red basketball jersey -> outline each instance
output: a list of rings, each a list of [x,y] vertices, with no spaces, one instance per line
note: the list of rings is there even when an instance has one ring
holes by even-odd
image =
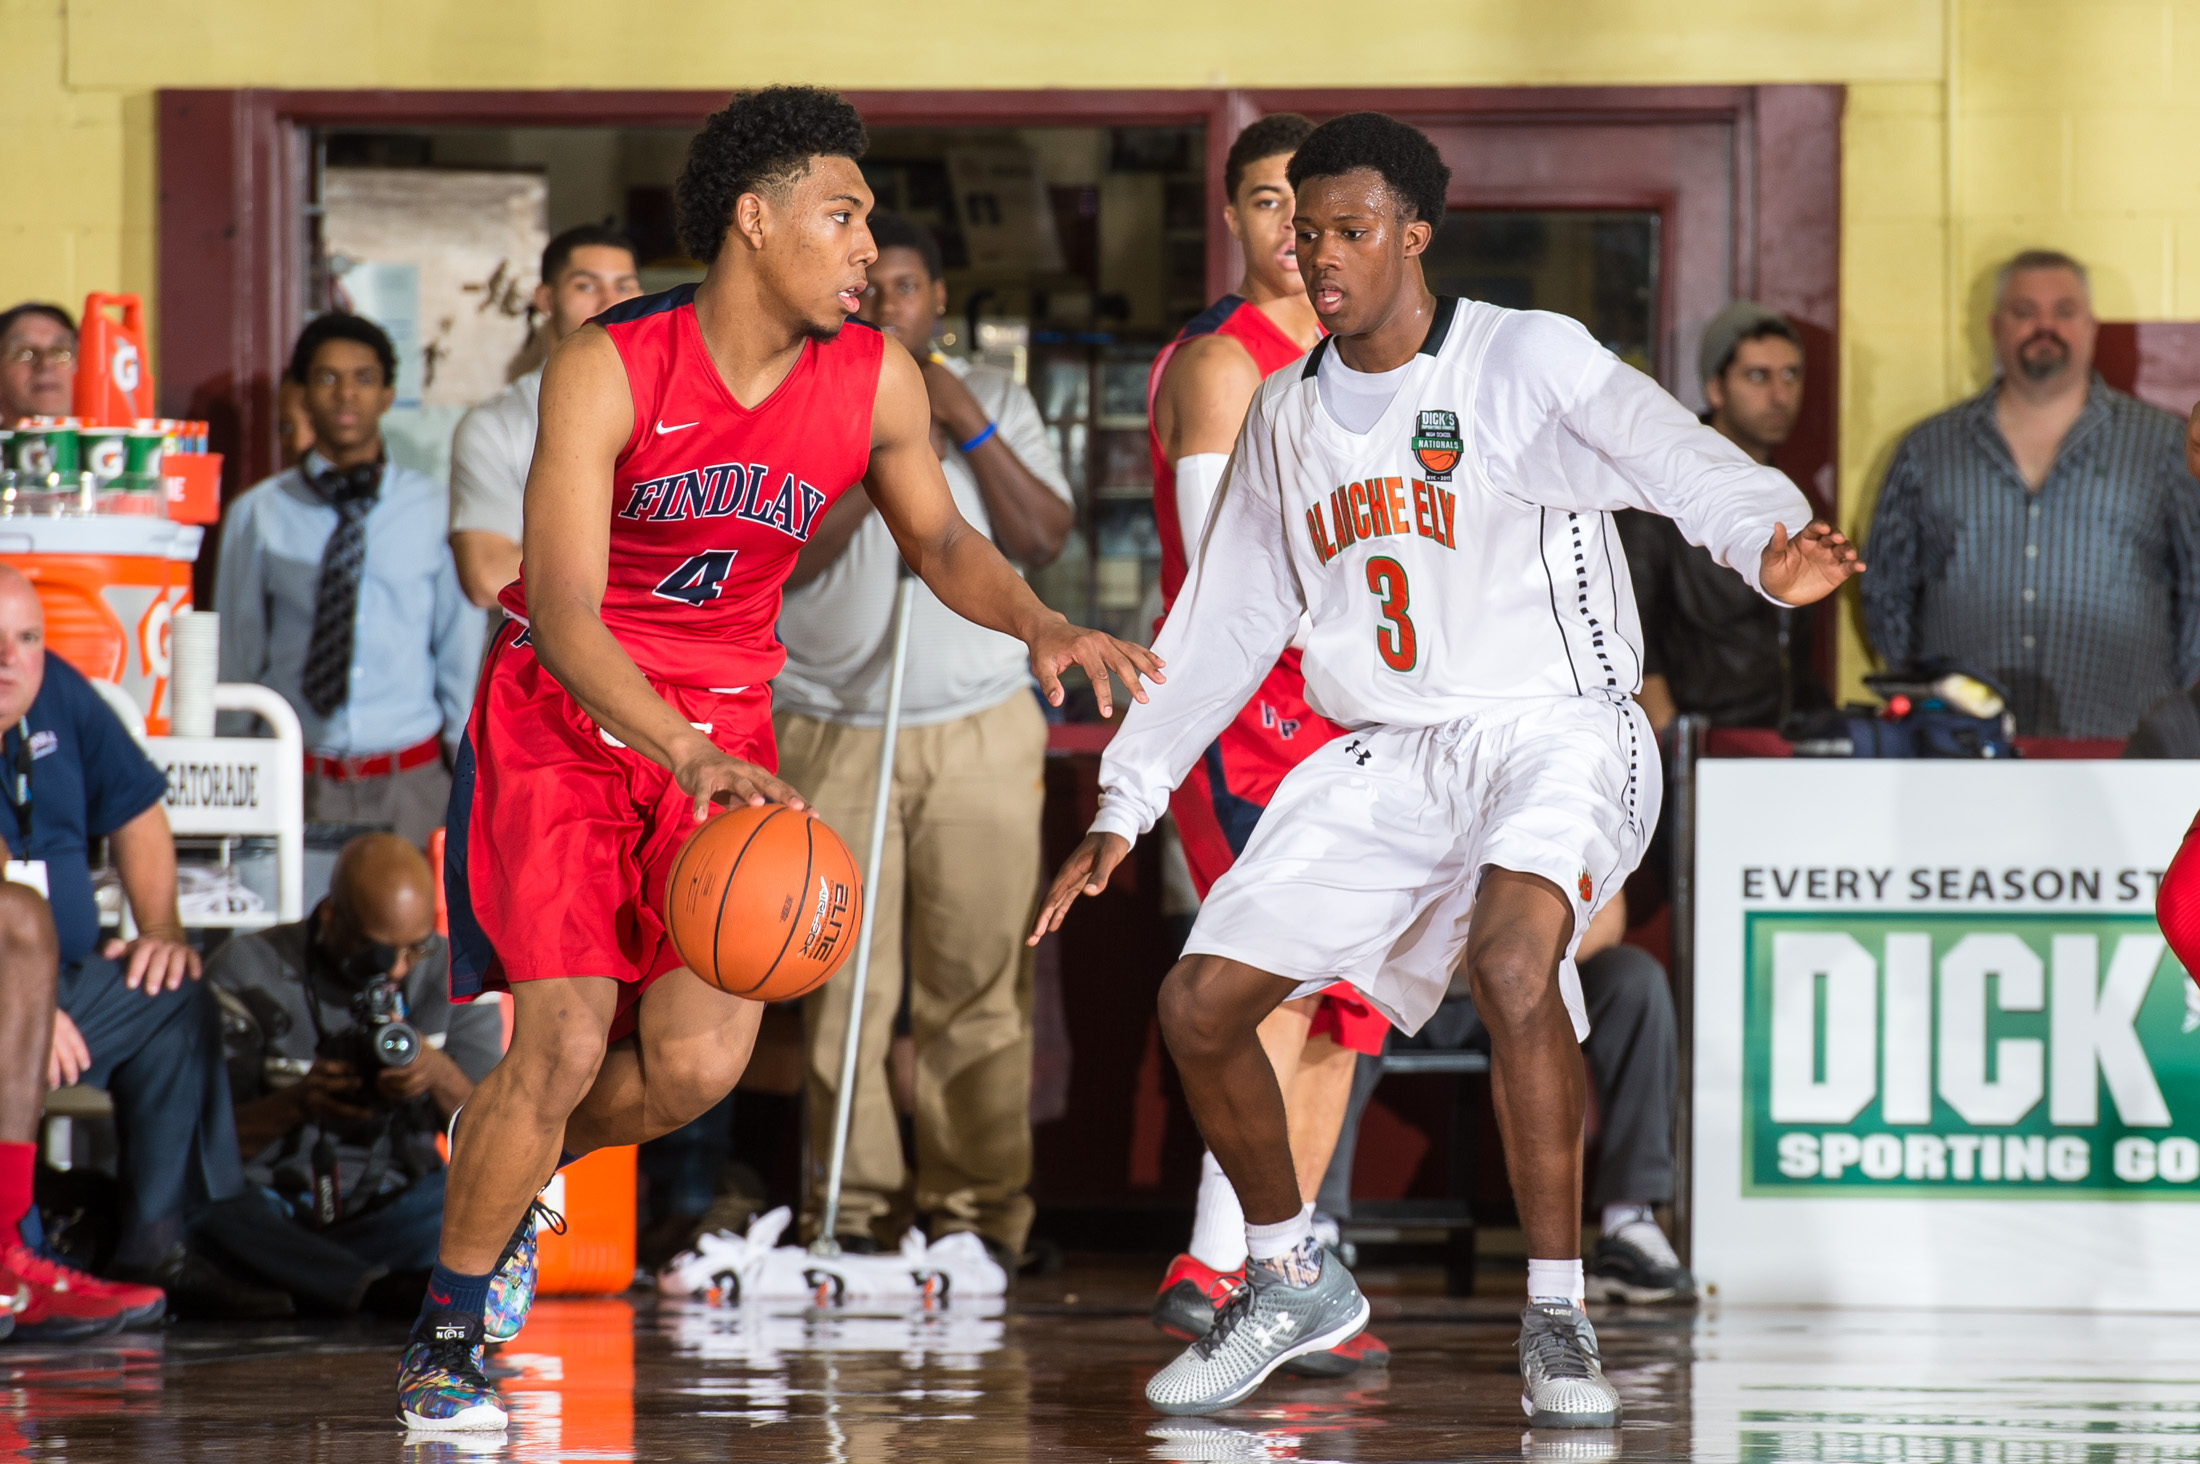
[[[1165,372],[1179,346],[1206,334],[1223,334],[1239,342],[1249,353],[1263,378],[1303,357],[1307,353],[1256,306],[1237,294],[1226,294],[1185,325],[1176,338],[1157,355],[1150,370],[1147,394],[1154,513],[1161,546],[1161,589],[1164,611],[1172,604],[1187,574],[1189,547],[1180,541],[1173,464],[1166,459],[1153,420],[1153,407]]]
[[[614,463],[607,585],[600,612],[603,623],[646,675],[676,685],[724,689],[769,681],[786,658],[775,632],[784,582],[824,510],[865,474],[884,338],[876,329],[852,318],[832,342],[806,341],[794,369],[766,399],[749,409],[734,401],[706,348],[694,309],[694,284],[665,292],[628,301],[596,317],[618,349],[633,400],[634,432]],[[524,578],[503,590],[499,602],[514,618],[525,618]]]

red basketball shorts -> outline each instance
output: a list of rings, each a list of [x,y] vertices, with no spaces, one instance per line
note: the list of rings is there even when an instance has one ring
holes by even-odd
[[[452,995],[457,1001],[531,980],[578,976],[608,977],[621,983],[611,1039],[631,1033],[640,996],[653,981],[683,964],[662,921],[667,877],[675,854],[695,827],[691,801],[664,768],[603,733],[539,662],[521,626],[503,626],[485,669],[456,763],[446,831],[445,880],[449,911]],[[774,770],[776,765],[767,685],[717,691],[652,682],[652,688],[727,754]]]
[[[1304,700],[1299,653],[1290,649],[1267,674],[1257,691],[1203,755],[1171,797],[1171,807],[1193,884],[1202,899],[1236,860],[1284,776],[1343,730],[1313,711]],[[1324,993],[1308,1035],[1330,1035],[1343,1047],[1378,1056],[1389,1022],[1341,982]]]

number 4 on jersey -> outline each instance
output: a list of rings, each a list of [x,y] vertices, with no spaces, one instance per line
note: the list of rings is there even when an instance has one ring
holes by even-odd
[[[1389,669],[1402,673],[1412,671],[1417,663],[1417,638],[1414,625],[1408,614],[1410,593],[1405,569],[1397,560],[1384,556],[1370,558],[1365,567],[1367,589],[1383,598],[1382,615],[1391,624],[1375,628],[1376,649]]]
[[[729,572],[738,550],[717,549],[694,554],[664,578],[652,591],[656,596],[698,607],[719,596],[722,582]]]

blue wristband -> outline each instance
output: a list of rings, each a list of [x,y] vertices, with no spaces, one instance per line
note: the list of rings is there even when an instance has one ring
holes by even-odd
[[[958,451],[966,455],[992,438],[997,431],[997,423],[989,422],[981,431],[966,441],[958,444]]]

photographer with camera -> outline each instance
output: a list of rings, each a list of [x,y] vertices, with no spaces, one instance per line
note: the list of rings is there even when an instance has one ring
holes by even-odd
[[[448,1000],[448,946],[434,931],[433,876],[420,851],[395,834],[368,834],[350,841],[338,855],[329,896],[303,921],[237,937],[210,960],[207,979],[229,998],[231,1082],[247,1180],[275,1198],[286,1218],[357,1261],[356,1274],[325,1277],[314,1303],[355,1295],[379,1306],[365,1290],[385,1270],[396,1287],[425,1276],[436,1254],[446,1176],[435,1138],[501,1055],[501,1017],[489,1003],[454,1007]],[[318,1249],[340,1270],[336,1249]]]

